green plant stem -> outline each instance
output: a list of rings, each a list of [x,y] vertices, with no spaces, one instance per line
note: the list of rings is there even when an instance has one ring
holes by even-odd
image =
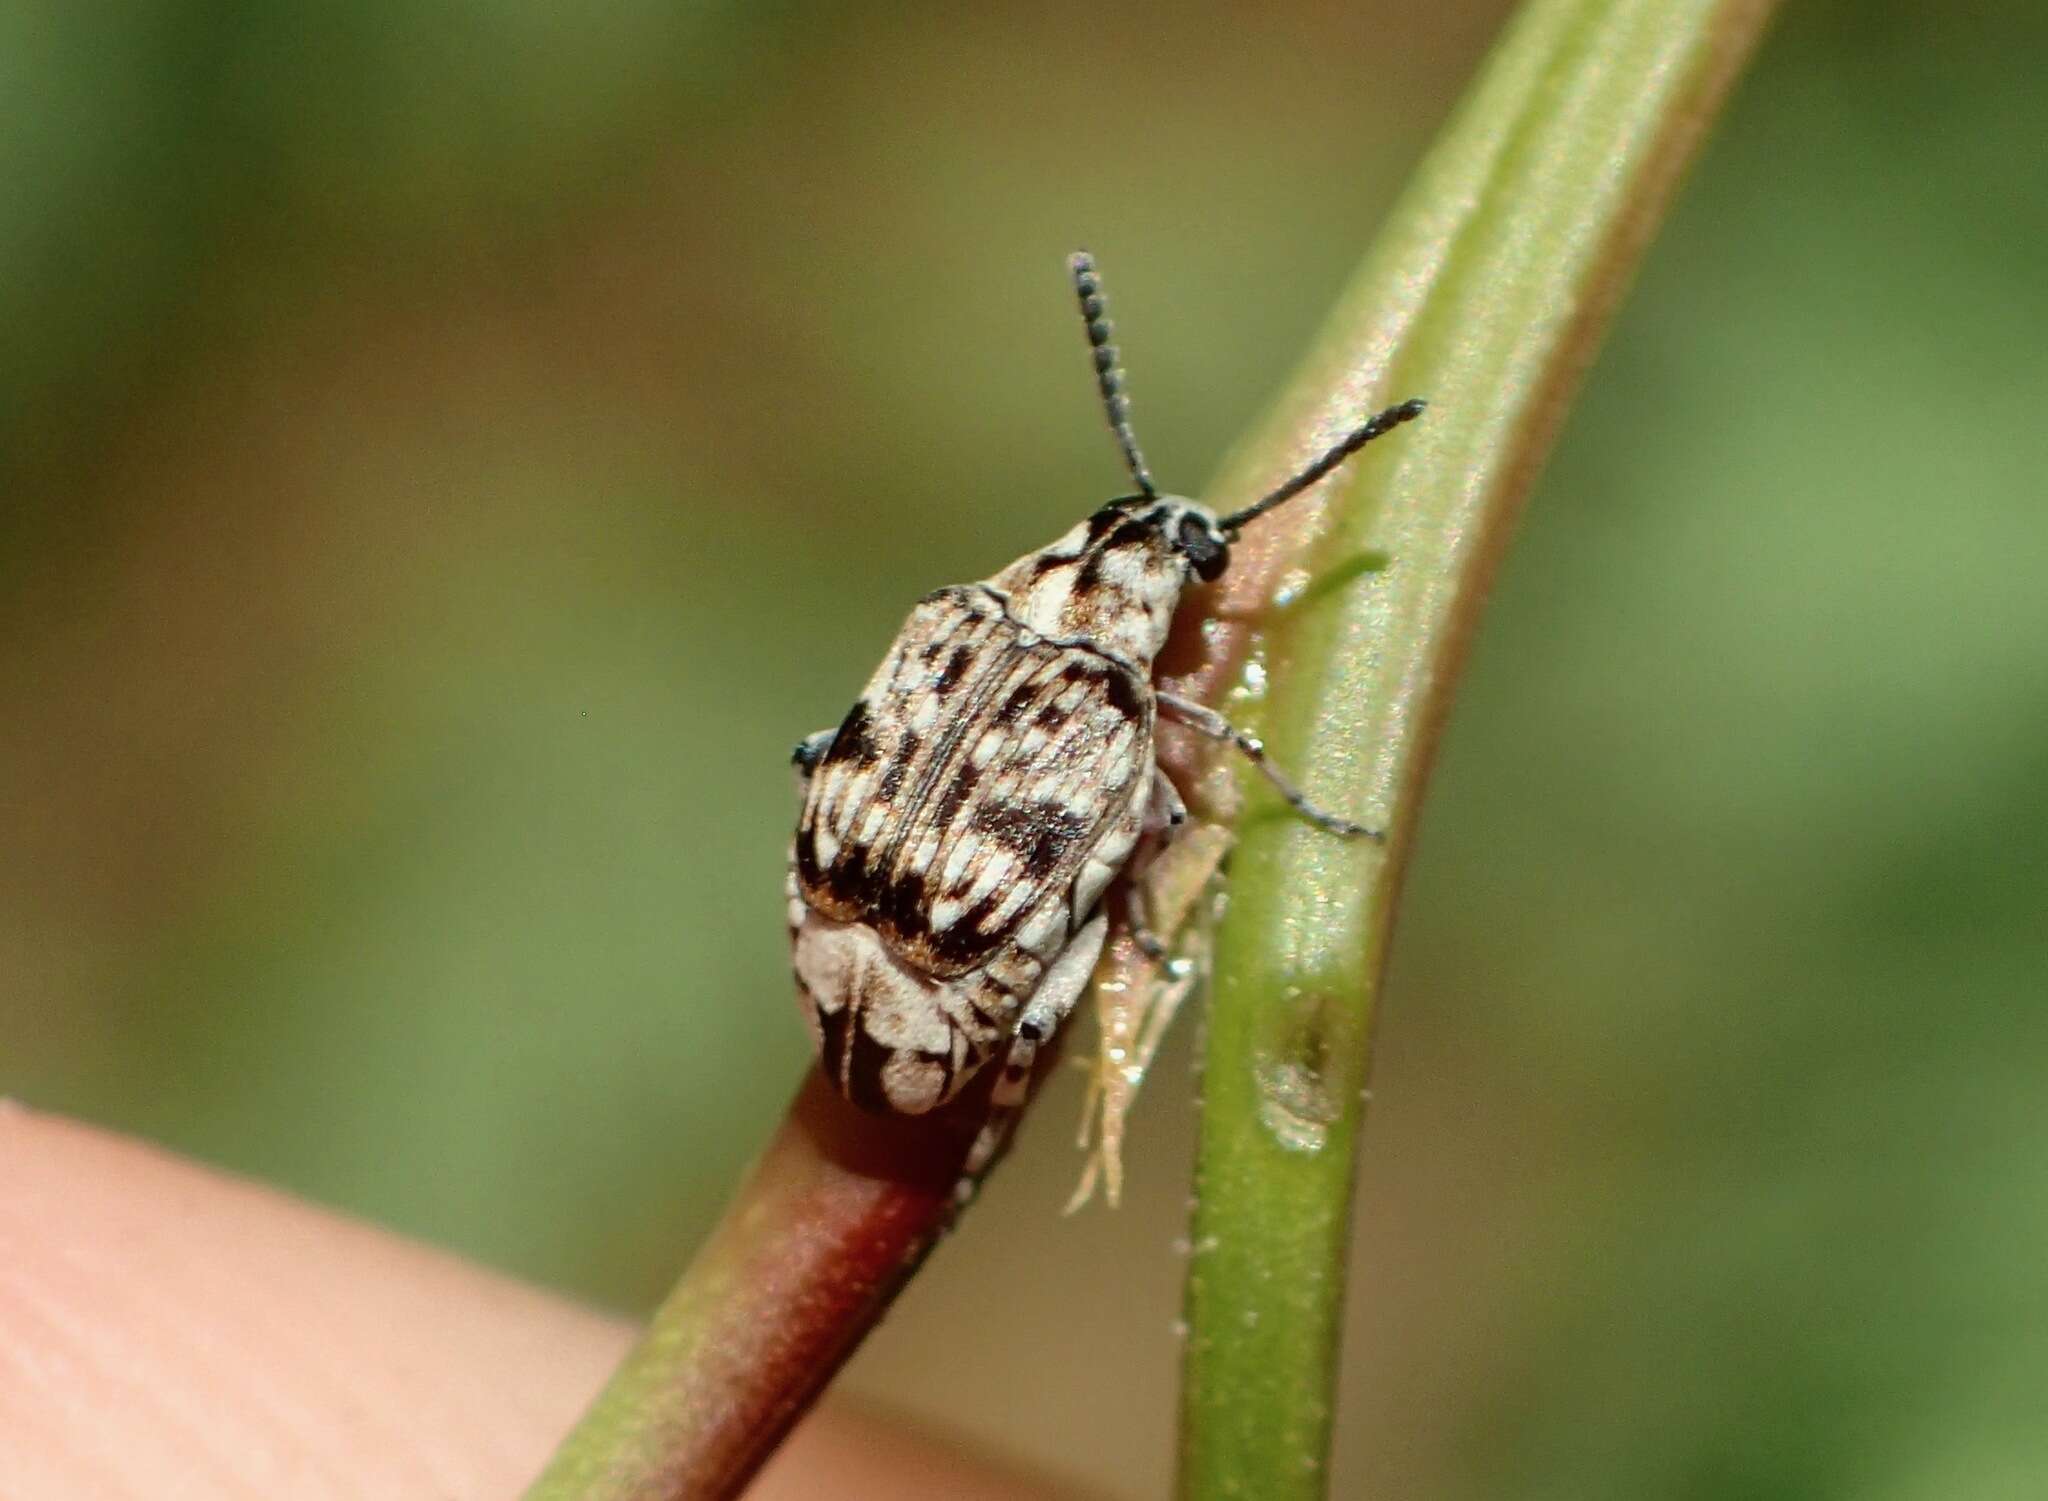
[[[1272,688],[1263,703],[1245,703],[1280,759],[1328,804],[1388,823],[1387,846],[1338,841],[1280,817],[1255,786],[1232,869],[1229,909],[1217,935],[1188,1291],[1180,1492],[1187,1501],[1324,1495],[1356,1136],[1362,1116],[1371,1023],[1397,894],[1436,737],[1492,569],[1575,384],[1688,159],[1754,43],[1769,0],[1535,0],[1520,11],[1394,213],[1276,421],[1242,456],[1210,499],[1228,509],[1316,450],[1359,413],[1412,394],[1431,400],[1428,418],[1372,449],[1327,484],[1311,549],[1312,576],[1374,551],[1392,562],[1263,620],[1256,648]],[[1210,652],[1209,685],[1251,644],[1250,629]]]

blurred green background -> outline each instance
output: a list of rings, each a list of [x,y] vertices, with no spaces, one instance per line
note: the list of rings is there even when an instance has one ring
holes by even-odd
[[[141,1133],[614,1307],[644,1309],[686,1259],[807,1063],[778,915],[792,740],[837,718],[914,596],[1036,546],[1119,487],[1062,277],[1069,248],[1094,248],[1116,299],[1146,446],[1166,482],[1196,488],[1285,374],[1500,21],[1500,4],[931,10],[841,7],[159,4],[110,11],[31,2],[0,23],[0,1067],[0,1091]],[[2040,1494],[2048,1463],[2048,422],[2047,19],[2025,4],[1815,3],[1788,7],[1666,230],[1574,413],[1487,615],[1433,789],[1397,946],[1365,1152],[1337,1496],[1969,1499]],[[1063,1221],[1078,1081],[1050,1090],[1011,1168],[847,1373],[848,1390],[1104,1498],[1159,1495],[1169,1468],[1192,1088],[1185,1026],[1136,1117],[1127,1208]]]

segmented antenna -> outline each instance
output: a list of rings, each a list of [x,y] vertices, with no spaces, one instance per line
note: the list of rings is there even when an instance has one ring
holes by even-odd
[[[1363,446],[1398,426],[1422,415],[1428,403],[1420,399],[1410,399],[1377,414],[1347,435],[1296,475],[1253,505],[1219,520],[1218,524],[1225,533],[1234,537],[1244,525],[1292,498],[1327,475]]]
[[[1138,447],[1130,424],[1117,348],[1109,342],[1113,329],[1106,315],[1106,304],[1093,260],[1087,251],[1078,251],[1070,257],[1069,265],[1090,343],[1098,387],[1110,425],[1127,467],[1141,492],[1150,499],[1159,493]]]

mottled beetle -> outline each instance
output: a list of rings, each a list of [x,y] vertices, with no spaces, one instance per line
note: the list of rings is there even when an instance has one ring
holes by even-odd
[[[1135,872],[1186,819],[1183,797],[1154,761],[1154,724],[1160,714],[1244,751],[1303,816],[1341,836],[1369,832],[1315,808],[1265,759],[1261,744],[1206,707],[1155,688],[1151,669],[1189,579],[1217,579],[1243,526],[1314,484],[1368,442],[1424,411],[1418,399],[1381,411],[1256,504],[1221,518],[1195,501],[1159,493],[1135,442],[1093,260],[1080,252],[1070,262],[1107,418],[1139,493],[1111,501],[1047,548],[1024,556],[983,582],[940,589],[921,600],[842,724],[804,739],[793,754],[804,796],[786,883],[795,977],[827,1074],[848,1099],[870,1110],[918,1115],[950,1100],[999,1049],[1007,1054],[968,1170],[986,1165],[1027,1087],[1037,1049],[1076,1006],[1108,931],[1103,895],[1120,874]],[[1129,916],[1140,942],[1155,946],[1134,907]]]

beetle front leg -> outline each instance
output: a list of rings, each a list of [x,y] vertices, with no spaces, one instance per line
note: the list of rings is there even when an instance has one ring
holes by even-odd
[[[1329,832],[1345,837],[1362,837],[1384,841],[1384,831],[1371,829],[1318,808],[1269,761],[1262,741],[1231,724],[1223,715],[1205,706],[1162,691],[1157,696],[1158,708],[1169,717],[1208,738],[1231,743],[1250,760],[1299,815]]]

